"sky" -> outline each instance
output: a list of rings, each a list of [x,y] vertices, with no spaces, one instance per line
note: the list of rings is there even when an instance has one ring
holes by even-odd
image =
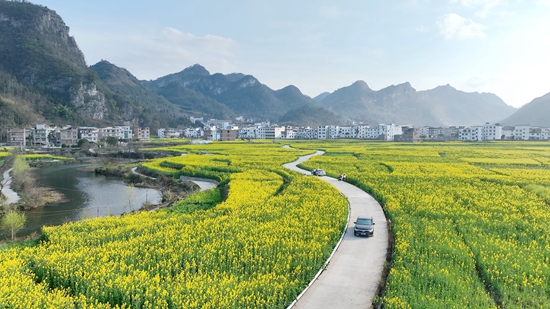
[[[56,11],[63,19],[83,52],[89,65],[105,60],[126,69],[140,80],[151,80],[180,71],[195,64],[203,65],[210,73],[242,73],[254,76],[262,83],[275,90],[294,85],[310,98],[348,86],[359,80],[365,81],[373,91],[408,82],[417,90],[425,90],[448,84],[462,91],[494,93],[510,105],[518,107],[550,92],[550,0],[348,0],[344,1],[312,0],[288,0],[266,1],[238,0],[162,0],[152,1],[106,0],[84,1],[50,0],[30,0]]]

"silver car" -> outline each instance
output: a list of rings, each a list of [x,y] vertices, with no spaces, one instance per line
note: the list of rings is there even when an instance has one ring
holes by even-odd
[[[322,169],[313,169],[311,173],[313,174],[311,175],[320,176],[326,176],[326,172]]]
[[[354,231],[354,235],[357,236],[361,236],[372,237],[374,234],[374,226],[375,224],[372,217],[368,216],[363,216],[363,215],[358,217],[354,223],[355,224]]]

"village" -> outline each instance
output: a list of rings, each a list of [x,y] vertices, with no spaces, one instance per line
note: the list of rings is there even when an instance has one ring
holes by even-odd
[[[241,125],[231,120],[226,120],[195,118],[191,117],[191,121],[197,123],[197,127],[175,128],[159,128],[154,136],[160,138],[177,138],[200,139],[212,141],[221,141],[263,139],[301,139],[306,140],[319,139],[356,139],[409,142],[432,141],[463,141],[468,142],[502,140],[549,140],[550,134],[550,128],[544,128],[527,125],[505,126],[487,123],[483,125],[473,126],[445,126],[437,127],[427,126],[417,127],[410,125],[380,124],[373,126],[365,124],[353,124],[348,126],[328,125],[323,125],[315,127],[285,126],[280,126],[266,122]],[[38,124],[33,128],[16,128],[7,130],[7,141],[4,145],[15,146],[68,147],[78,145],[79,141],[84,140],[94,144],[110,140],[123,141],[149,141],[152,137],[150,127],[134,127],[127,125],[98,128],[86,126],[80,127],[70,125],[61,127],[44,124]]]

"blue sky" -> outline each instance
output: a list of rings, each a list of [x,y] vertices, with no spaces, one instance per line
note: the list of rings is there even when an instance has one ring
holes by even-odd
[[[252,75],[274,90],[293,84],[311,98],[325,91],[332,92],[362,79],[374,90],[406,82],[419,91],[447,84],[467,92],[491,92],[502,98],[507,104],[518,107],[550,91],[550,0],[396,0],[392,1],[370,0],[327,1],[323,0],[288,1],[214,0],[159,0],[155,1],[101,0],[90,1],[30,0],[56,11],[70,28],[89,66],[103,59],[128,70],[138,78],[149,80],[180,71],[198,62],[212,73],[242,73]]]

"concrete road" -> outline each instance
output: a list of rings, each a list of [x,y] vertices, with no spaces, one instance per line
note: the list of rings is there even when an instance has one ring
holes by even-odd
[[[203,191],[208,190],[217,186],[218,182],[213,180],[207,179],[198,178],[190,177],[180,176],[180,179],[192,181],[200,187],[200,191]],[[133,167],[131,170],[134,174],[138,175],[152,179],[156,178],[152,177],[137,172],[137,167]]]
[[[11,189],[11,176],[8,174],[14,169],[12,168],[11,168],[6,171],[3,174],[2,182],[4,182],[4,189],[3,187],[2,193],[6,198],[6,205],[7,205],[18,202],[20,198],[18,194]]]
[[[346,196],[350,204],[350,219],[343,240],[333,256],[325,271],[318,277],[290,308],[297,309],[371,308],[372,302],[376,294],[378,286],[381,280],[388,246],[388,237],[387,222],[380,204],[364,191],[352,185],[327,176],[319,177],[319,178],[332,184]],[[373,216],[375,224],[374,237],[355,237],[353,231],[355,218],[361,214]],[[297,168],[297,164],[309,160],[310,156],[300,157],[297,161],[283,165],[286,168],[310,175],[310,172]],[[321,155],[324,153],[319,151],[315,155]]]

